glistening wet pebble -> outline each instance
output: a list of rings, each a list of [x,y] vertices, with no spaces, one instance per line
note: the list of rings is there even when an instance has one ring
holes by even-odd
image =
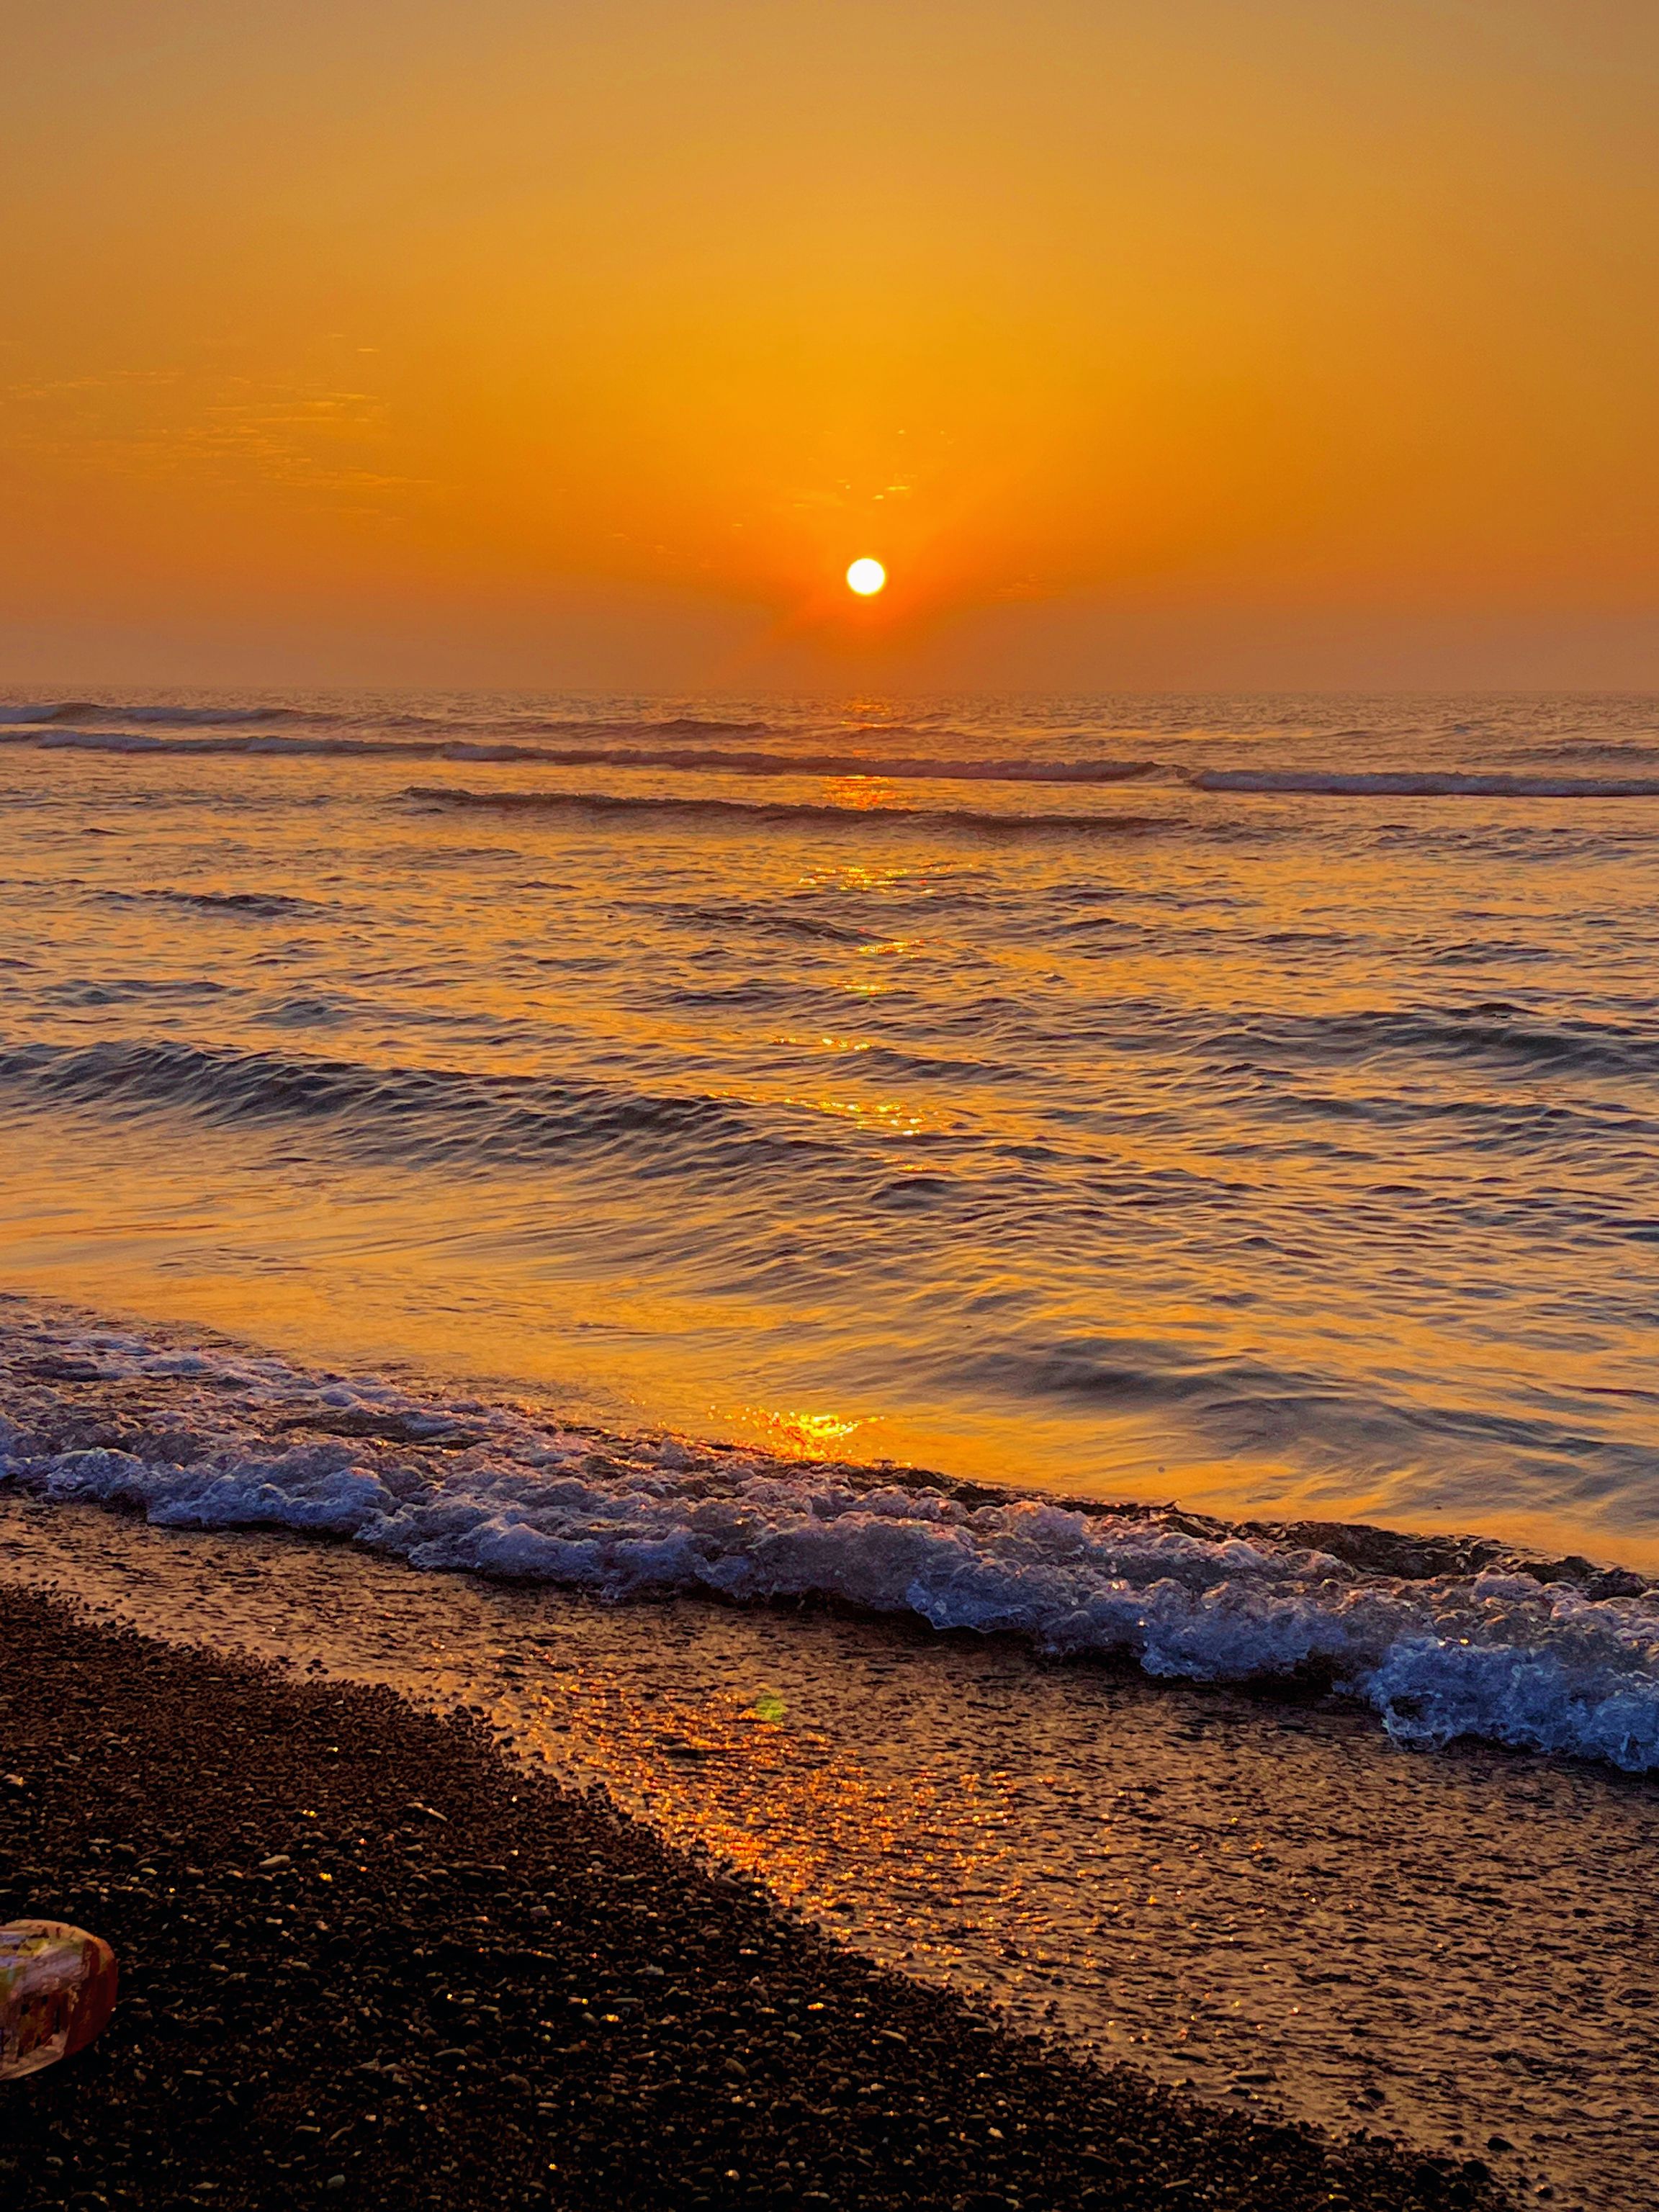
[[[946,2206],[964,2212],[1077,2207],[1496,2206],[1504,2201],[1478,2160],[1455,2164],[1250,2121],[1159,2090],[1127,2069],[1097,2069],[1003,2028],[994,2015],[889,1974],[780,1918],[755,1892],[701,1870],[610,1809],[515,1773],[474,1724],[419,1714],[382,1690],[291,1684],[258,1668],[82,1623],[34,1593],[0,1597],[5,1648],[0,1911],[76,1919],[114,1942],[125,1975],[116,2022],[92,2052],[0,2092],[0,2184],[16,2207],[386,2205]]]

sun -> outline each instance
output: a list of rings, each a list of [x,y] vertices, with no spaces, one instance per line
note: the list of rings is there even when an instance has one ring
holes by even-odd
[[[846,580],[848,586],[854,593],[862,597],[872,596],[882,591],[887,580],[886,572],[881,562],[871,557],[866,556],[854,560],[846,573]]]

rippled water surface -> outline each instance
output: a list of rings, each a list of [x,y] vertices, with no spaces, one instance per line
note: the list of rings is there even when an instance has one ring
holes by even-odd
[[[1492,1534],[1659,1566],[1659,708],[1648,702],[1082,702],[1037,708],[435,699],[131,699],[0,706],[6,842],[0,960],[0,1215],[7,1285],[149,1316],[213,1322],[306,1358],[529,1389],[589,1416],[1090,1493]]]

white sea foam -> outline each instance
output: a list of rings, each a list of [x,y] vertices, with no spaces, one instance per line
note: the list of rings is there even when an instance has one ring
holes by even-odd
[[[1310,1674],[1366,1702],[1400,1741],[1437,1746],[1460,1736],[1604,1761],[1633,1772],[1659,1769],[1659,1595],[1627,1577],[1626,1595],[1592,1595],[1573,1581],[1504,1570],[1412,1579],[1365,1570],[1325,1551],[1170,1513],[1088,1509],[1028,1494],[965,1492],[867,1472],[641,1439],[595,1440],[503,1407],[419,1399],[386,1382],[312,1376],[282,1362],[156,1346],[132,1336],[53,1333],[8,1338],[9,1423],[0,1424],[0,1474],[46,1500],[138,1510],[157,1526],[201,1529],[262,1526],[353,1541],[416,1567],[582,1587],[616,1601],[694,1591],[741,1603],[815,1596],[921,1618],[939,1629],[1012,1634],[1054,1656],[1130,1655],[1152,1676],[1224,1682]],[[142,1450],[53,1446],[57,1416],[99,1382],[165,1385],[166,1407]]]

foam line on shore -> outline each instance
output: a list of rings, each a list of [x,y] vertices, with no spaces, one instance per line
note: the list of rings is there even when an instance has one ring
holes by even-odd
[[[690,1591],[738,1604],[815,1598],[917,1617],[939,1630],[1009,1634],[1058,1657],[1123,1656],[1155,1677],[1212,1682],[1310,1678],[1364,1701],[1398,1741],[1437,1746],[1461,1736],[1598,1760],[1634,1773],[1659,1769],[1659,1593],[1637,1576],[1427,1539],[1402,1573],[1399,1540],[1377,1533],[1378,1566],[1366,1564],[1365,1531],[1344,1532],[1332,1549],[1296,1528],[1237,1528],[1170,1510],[1103,1506],[949,1483],[941,1478],[566,1430],[515,1407],[419,1397],[386,1382],[319,1377],[283,1363],[35,1319],[6,1330],[0,1477],[46,1500],[103,1504],[176,1528],[276,1528],[360,1545],[417,1567],[588,1589],[617,1602]],[[88,1425],[88,1407],[120,1415]]]

